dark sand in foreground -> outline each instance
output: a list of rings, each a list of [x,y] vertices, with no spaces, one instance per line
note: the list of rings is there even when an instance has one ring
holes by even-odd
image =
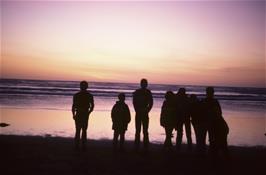
[[[126,153],[114,153],[112,149],[112,142],[109,140],[88,140],[88,150],[85,152],[73,150],[73,138],[68,138],[29,136],[18,136],[0,135],[1,165],[0,173],[4,175],[13,174],[18,174],[23,175],[36,174],[40,175],[45,174],[49,175],[58,174],[66,175],[73,174],[81,175],[82,174],[91,174],[95,175],[102,174],[122,175],[133,174],[165,174],[178,174],[182,175],[189,174],[232,174],[236,175],[251,174],[265,174],[266,152],[266,147],[240,147],[230,146],[231,157],[231,161],[224,162],[220,161],[219,166],[213,166],[209,158],[200,156],[192,152],[186,152],[184,148],[180,153],[172,152],[168,153],[162,150],[162,145],[152,144],[148,154],[134,152],[132,142],[126,142]]]

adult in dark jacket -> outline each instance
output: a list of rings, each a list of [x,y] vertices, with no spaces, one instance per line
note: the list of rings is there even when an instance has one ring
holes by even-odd
[[[204,110],[204,114],[207,118],[208,124],[208,130],[210,146],[209,147],[209,153],[211,154],[212,158],[216,159],[218,155],[218,152],[222,151],[222,154],[228,158],[229,154],[227,144],[227,136],[229,133],[229,128],[222,116],[222,112],[221,107],[217,99],[214,98],[214,88],[212,87],[207,87],[206,90],[206,99],[204,99],[203,104]]]
[[[140,83],[141,87],[141,88],[136,90],[133,94],[133,105],[136,113],[135,122],[136,131],[135,136],[135,149],[138,150],[139,148],[140,140],[141,124],[143,128],[143,136],[144,134],[143,141],[145,150],[149,149],[148,148],[149,142],[148,130],[149,124],[149,117],[148,115],[153,105],[153,99],[151,91],[148,88],[147,90],[148,82],[146,79],[142,79]]]
[[[176,149],[179,150],[182,142],[183,132],[183,125],[185,125],[185,128],[187,140],[187,148],[190,149],[192,148],[191,128],[191,122],[189,112],[189,100],[187,96],[185,88],[180,88],[177,94],[176,99],[176,109],[177,123],[176,127],[177,131],[176,144]]]
[[[165,131],[166,139],[165,137],[164,147],[167,148],[171,149],[172,147],[172,142],[171,140],[172,136],[172,132],[173,130],[176,126],[176,112],[175,97],[174,93],[171,91],[167,91],[165,95],[165,100],[163,103],[161,110],[160,120],[160,124],[163,128],[164,126]]]
[[[111,113],[112,123],[113,121],[112,129],[114,130],[114,134],[113,141],[114,150],[118,149],[117,148],[118,137],[120,136],[120,150],[122,151],[124,148],[125,133],[127,129],[129,123],[131,119],[130,112],[128,105],[125,102],[125,95],[124,93],[120,93],[118,96],[119,101],[117,101],[115,105],[113,107]]]
[[[90,113],[93,111],[94,107],[94,103],[93,96],[87,91],[88,85],[89,84],[85,81],[81,81],[83,82],[80,82],[80,91],[73,96],[73,101],[72,110],[73,118],[75,121],[76,132],[75,135],[75,145],[76,149],[79,149],[80,139],[80,132],[82,131],[81,139],[82,141],[82,149],[86,151],[87,133],[88,121]]]

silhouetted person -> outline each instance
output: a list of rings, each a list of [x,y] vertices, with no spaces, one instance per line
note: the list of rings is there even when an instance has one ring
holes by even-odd
[[[149,123],[149,118],[148,114],[150,111],[153,105],[153,99],[151,91],[148,88],[147,90],[148,83],[146,79],[142,79],[140,83],[141,87],[141,88],[136,90],[133,94],[133,105],[136,113],[135,122],[136,131],[135,136],[135,149],[137,150],[139,149],[140,139],[141,126],[143,126],[143,133],[144,137],[143,138],[144,148],[147,150],[149,143],[148,129]]]
[[[176,111],[175,98],[175,94],[171,91],[167,91],[165,95],[165,100],[163,103],[161,110],[160,120],[160,124],[163,128],[164,126],[166,136],[164,144],[164,147],[170,149],[172,148],[172,142],[171,140],[172,136],[172,132],[176,125]]]
[[[214,98],[214,88],[212,87],[207,87],[206,90],[206,100],[205,98],[203,102],[204,108],[204,115],[206,115],[208,122],[208,130],[210,146],[209,147],[209,152],[211,156],[213,159],[217,159],[218,153],[221,151],[223,155],[224,156],[228,157],[229,155],[227,144],[227,136],[229,132],[229,128],[222,116],[222,111],[219,103],[217,99]]]
[[[176,149],[179,150],[182,142],[183,132],[183,125],[185,125],[185,128],[187,140],[187,148],[190,149],[192,148],[191,128],[191,124],[189,112],[189,100],[187,96],[185,88],[180,88],[177,94],[176,99],[176,106],[177,124],[176,128],[177,130],[176,145]]]
[[[90,113],[92,112],[94,107],[94,103],[93,96],[87,91],[88,85],[89,84],[85,81],[81,81],[80,84],[80,91],[74,95],[73,100],[72,110],[73,118],[75,121],[76,132],[75,135],[75,148],[78,149],[79,149],[80,141],[80,133],[82,130],[82,137],[81,135],[82,145],[82,149],[85,150],[86,148],[87,137],[87,133],[88,121]]]
[[[125,95],[124,93],[120,93],[118,96],[119,102],[118,100],[114,106],[113,106],[111,114],[112,121],[113,123],[112,128],[114,131],[113,141],[114,151],[118,150],[117,149],[117,145],[119,135],[120,137],[120,151],[123,151],[124,149],[125,132],[126,132],[128,125],[131,119],[130,115],[130,111],[128,106],[125,102]]]
[[[229,152],[228,148],[227,137],[229,133],[229,128],[226,122],[222,116],[218,116],[220,117],[215,118],[214,123],[214,146],[210,147],[211,148],[210,152],[214,159],[217,159],[219,155],[220,152],[222,156],[222,157],[226,159],[229,159]]]
[[[206,143],[207,127],[207,123],[205,115],[203,114],[203,110],[202,103],[197,97],[195,94],[191,94],[190,97],[190,102],[189,109],[192,121],[192,124],[195,132],[196,140],[196,150],[200,153],[204,153],[206,150]]]

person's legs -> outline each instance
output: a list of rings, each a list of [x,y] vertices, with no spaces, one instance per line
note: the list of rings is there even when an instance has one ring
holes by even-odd
[[[177,130],[176,145],[176,149],[179,150],[181,146],[183,134],[183,122],[181,121],[180,120],[177,124]]]
[[[82,148],[85,149],[86,149],[87,135],[87,130],[84,128],[82,128]]]
[[[146,149],[148,149],[149,145],[149,137],[148,133],[149,121],[148,115],[147,115],[142,118],[143,130],[143,137],[144,135],[143,139],[144,147]]]
[[[141,116],[137,113],[136,112],[135,123],[135,127],[136,131],[135,136],[135,148],[138,149],[139,149],[140,139],[141,125]]]
[[[80,137],[80,133],[81,129],[80,122],[77,120],[75,120],[75,129],[76,127],[75,134],[75,140],[74,138],[75,144],[75,148],[78,149],[79,149]]]
[[[192,144],[191,131],[191,123],[189,118],[188,117],[185,121],[185,128],[187,140],[187,144],[189,150],[190,149],[192,148]]]
[[[117,148],[117,145],[119,134],[117,131],[118,130],[114,130],[113,141],[113,146],[114,152]]]
[[[230,153],[228,147],[227,139],[227,135],[225,135],[221,140],[221,147],[220,145],[221,149],[222,156],[223,156],[225,160],[230,160]]]
[[[75,140],[75,148],[78,149],[79,149],[80,138],[80,134],[81,128],[76,127]]]
[[[196,145],[196,149],[199,153],[200,151],[200,129],[199,124],[196,123],[192,123],[194,129],[195,135]]]
[[[166,149],[168,142],[168,134],[167,130],[168,132],[167,127],[163,128],[165,129],[165,137],[164,146]]]
[[[203,153],[207,152],[206,151],[206,141],[207,133],[207,129],[205,125],[199,125],[199,130],[198,128],[199,132],[198,134],[199,140],[198,138],[199,146],[199,151]]]
[[[120,150],[123,151],[124,149],[125,133],[125,131],[121,131],[120,136]]]
[[[87,131],[88,123],[88,119],[87,118],[84,120],[83,121],[82,126],[83,124],[82,129],[82,148],[85,149],[86,149],[87,144],[86,146],[87,140]]]
[[[171,127],[165,127],[166,138],[165,141],[164,146],[168,148],[171,148],[172,146],[172,140],[171,142],[172,132],[173,128]]]
[[[213,163],[216,164],[216,163],[218,156],[218,150],[219,144],[217,144],[217,140],[218,141],[216,134],[215,136],[215,129],[213,127],[209,127],[208,129],[209,141],[209,148],[208,153]]]

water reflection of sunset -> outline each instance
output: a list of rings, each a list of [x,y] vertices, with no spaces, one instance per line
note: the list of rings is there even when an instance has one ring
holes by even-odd
[[[11,125],[5,128],[1,128],[1,134],[37,135],[45,135],[69,137],[74,137],[74,122],[70,111],[52,110],[24,109],[10,109],[2,108],[1,110],[2,120]],[[256,112],[235,112],[225,111],[225,118],[230,128],[229,141],[229,145],[265,145],[263,133],[264,133],[264,124],[265,120],[261,115],[263,114]],[[91,115],[89,120],[88,135],[88,139],[112,139],[112,125],[109,111],[94,111]],[[163,143],[164,139],[164,131],[159,122],[159,111],[151,111],[150,118],[150,125],[149,129],[150,137],[150,141],[158,143]],[[132,118],[126,136],[126,140],[134,140],[135,129],[134,122],[134,113],[132,110]],[[193,133],[193,141],[195,144],[195,138]]]

